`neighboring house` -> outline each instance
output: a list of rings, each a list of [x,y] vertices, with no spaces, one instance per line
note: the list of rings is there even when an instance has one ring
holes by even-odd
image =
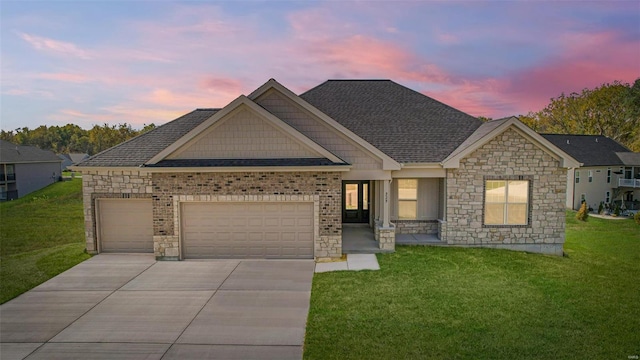
[[[625,202],[626,209],[638,209],[640,205],[640,153],[633,152],[610,138],[600,135],[581,135],[543,134],[542,136],[583,164],[580,168],[568,170],[568,181],[566,207],[578,210],[583,200],[592,208],[597,211],[601,202],[608,204]]]
[[[42,188],[57,181],[61,175],[61,159],[51,151],[42,150],[36,147],[28,146],[16,145],[0,139],[0,201],[17,199]]]
[[[221,109],[198,109],[164,125],[92,157],[72,168],[83,173],[86,236],[88,252],[152,252],[160,259],[235,257],[330,258],[341,257],[343,223],[368,223],[380,249],[394,251],[396,234],[417,233],[438,235],[442,245],[495,247],[561,255],[564,241],[566,172],[580,163],[513,117],[484,123],[471,116],[389,80],[331,80],[298,96],[272,79],[247,96],[242,95]]]
[[[63,171],[68,169],[67,168],[70,166],[72,166],[90,157],[88,154],[84,153],[71,153],[67,154],[60,154],[58,155],[62,162],[61,166]]]

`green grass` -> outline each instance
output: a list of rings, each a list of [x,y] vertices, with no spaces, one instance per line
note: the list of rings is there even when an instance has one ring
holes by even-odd
[[[569,257],[558,257],[502,250],[426,247],[397,247],[397,253],[378,255],[381,271],[341,272],[316,274],[314,278],[304,353],[306,359],[422,359],[427,358],[472,359],[621,359],[640,354],[640,227],[630,220],[606,220],[591,218],[585,224],[574,219],[575,212],[568,214],[566,251]]]
[[[0,203],[0,304],[13,298],[90,257],[84,250],[84,236],[81,179],[59,182],[17,200]]]

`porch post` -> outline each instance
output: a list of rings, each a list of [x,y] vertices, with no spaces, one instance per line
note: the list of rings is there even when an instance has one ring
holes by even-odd
[[[390,224],[390,184],[391,180],[383,180],[383,227],[387,228]]]

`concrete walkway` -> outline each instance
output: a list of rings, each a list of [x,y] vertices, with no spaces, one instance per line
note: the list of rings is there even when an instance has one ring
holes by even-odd
[[[61,274],[36,288],[0,306],[0,355],[1,359],[109,359],[115,358],[138,359],[297,359],[301,359],[314,267],[314,261],[278,260],[259,261],[238,260],[185,261],[181,262],[156,262],[151,255],[98,255]]]
[[[316,263],[315,270],[316,273],[335,271],[346,271],[350,270],[354,271],[359,270],[380,270],[380,268],[375,254],[347,254],[347,261],[343,261],[320,263]]]

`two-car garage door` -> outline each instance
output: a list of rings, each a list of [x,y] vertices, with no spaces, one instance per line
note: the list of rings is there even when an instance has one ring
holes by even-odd
[[[194,202],[183,203],[180,209],[182,258],[313,258],[314,248],[313,203],[293,202]],[[153,224],[152,203],[150,199],[98,199],[98,219],[100,252],[137,253],[153,253]]]
[[[183,203],[181,211],[183,258],[313,258],[314,236],[313,225],[313,203],[283,202],[238,202],[232,203],[216,202]]]

